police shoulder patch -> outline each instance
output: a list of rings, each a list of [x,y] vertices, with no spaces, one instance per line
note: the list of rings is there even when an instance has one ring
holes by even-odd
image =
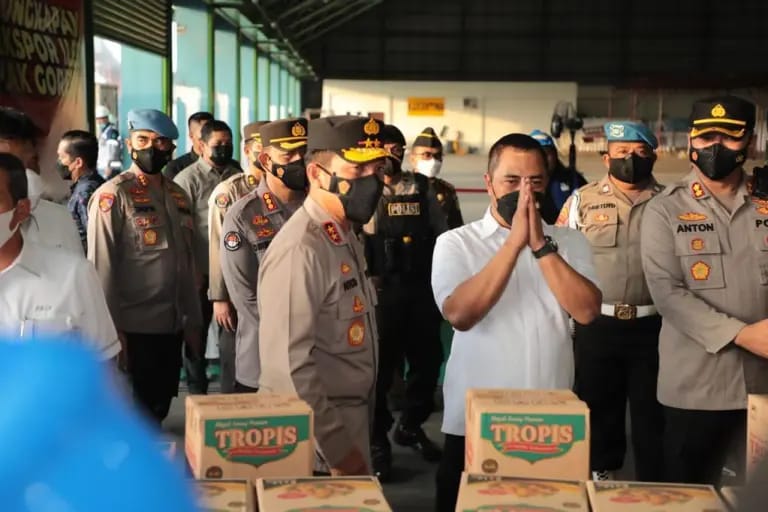
[[[220,208],[224,208],[228,207],[230,203],[230,199],[228,195],[223,193],[216,195],[215,202],[216,206]]]
[[[99,195],[99,200],[98,204],[101,211],[106,213],[110,211],[114,203],[115,195],[111,193],[103,193]]]
[[[223,241],[225,248],[230,251],[234,251],[239,249],[242,245],[242,237],[239,232],[234,231],[230,231],[224,236]]]

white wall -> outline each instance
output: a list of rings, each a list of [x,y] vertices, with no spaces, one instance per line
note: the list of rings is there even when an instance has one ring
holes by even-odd
[[[436,82],[389,81],[323,80],[323,115],[364,114],[370,112],[384,112],[385,122],[397,125],[403,132],[409,144],[424,127],[431,126],[439,133],[443,126],[448,126],[447,139],[454,139],[457,130],[462,131],[464,143],[478,147],[481,152],[486,151],[499,137],[512,132],[528,132],[536,128],[548,131],[553,110],[558,101],[569,101],[576,105],[578,88],[576,82]],[[441,97],[445,99],[445,112],[443,116],[408,116],[407,101],[408,97]],[[465,109],[462,102],[465,97],[478,98],[478,109]]]

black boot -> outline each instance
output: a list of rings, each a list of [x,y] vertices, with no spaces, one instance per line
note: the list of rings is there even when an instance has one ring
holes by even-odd
[[[371,443],[371,456],[374,474],[382,483],[390,480],[392,468],[392,452],[389,440],[385,436],[381,439],[373,439]]]
[[[420,426],[414,429],[406,428],[402,424],[398,423],[393,436],[394,441],[399,445],[412,447],[421,453],[422,457],[429,462],[437,462],[441,459],[442,453],[440,448],[428,438]]]

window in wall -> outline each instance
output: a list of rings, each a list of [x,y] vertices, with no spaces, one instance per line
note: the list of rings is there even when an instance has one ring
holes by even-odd
[[[278,64],[274,62],[270,62],[270,105],[269,112],[270,120],[275,120],[280,118],[280,108],[279,110],[280,102],[280,68]]]
[[[258,80],[257,117],[261,120],[270,120],[270,64],[268,58],[263,56],[258,56],[258,67],[257,71],[258,75]]]

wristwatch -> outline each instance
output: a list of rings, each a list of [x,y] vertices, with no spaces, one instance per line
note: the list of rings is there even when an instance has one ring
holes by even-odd
[[[532,251],[533,255],[537,260],[549,254],[558,252],[558,246],[556,242],[549,236],[544,236],[545,244],[539,249],[535,251]]]

